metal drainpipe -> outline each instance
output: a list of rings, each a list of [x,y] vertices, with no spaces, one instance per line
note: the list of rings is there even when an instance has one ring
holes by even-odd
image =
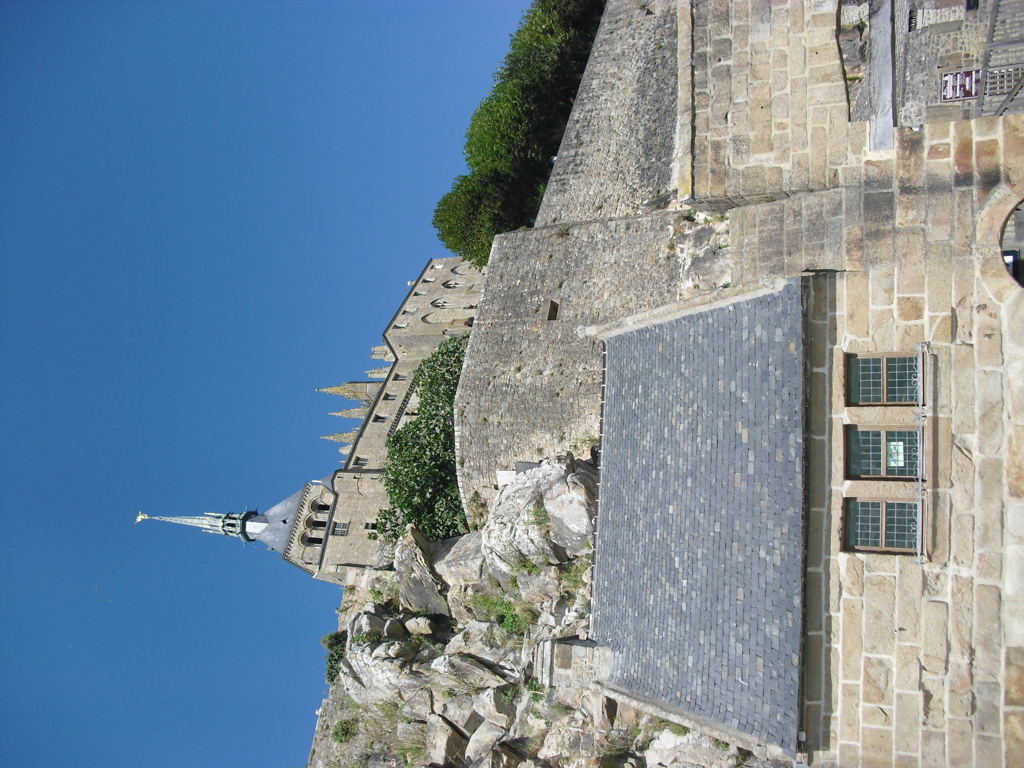
[[[916,563],[921,564],[924,560],[924,548],[923,544],[924,532],[923,528],[924,480],[924,471],[927,453],[925,443],[925,433],[924,426],[926,415],[926,406],[924,400],[925,350],[930,346],[928,342],[917,343],[918,361],[917,409],[918,453],[917,502],[917,544]]]

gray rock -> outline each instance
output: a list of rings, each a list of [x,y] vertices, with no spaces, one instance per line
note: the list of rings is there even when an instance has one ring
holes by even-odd
[[[569,454],[564,457],[544,460],[540,466],[516,476],[514,481],[500,490],[495,500],[486,524],[481,531],[481,549],[488,570],[507,590],[511,575],[522,573],[525,560],[539,566],[559,564],[590,549],[596,505],[595,495],[596,471],[587,462],[578,462]]]
[[[517,638],[493,622],[474,621],[468,623],[464,630],[455,636],[445,647],[445,653],[451,655],[472,656],[502,668],[510,674],[510,679],[514,679],[523,668],[523,662]]]
[[[605,732],[614,727],[617,704],[614,700],[596,691],[587,691],[583,696],[581,702],[581,708],[595,728]]]
[[[375,602],[367,602],[360,611],[363,613],[368,614],[381,615],[383,612],[383,606]]]
[[[382,643],[376,647],[372,653],[373,658],[386,658],[397,659],[403,661],[411,661],[417,656],[417,650],[409,643],[398,641]]]
[[[481,531],[475,531],[460,537],[439,542],[443,546],[434,549],[432,563],[435,571],[448,586],[478,584],[483,580],[485,571],[485,561],[481,546]]]
[[[433,700],[431,690],[425,686],[409,697],[401,708],[401,714],[407,718],[413,720],[426,722],[429,715],[433,713]]]
[[[434,622],[430,618],[423,616],[418,616],[407,620],[404,625],[408,633],[420,635],[431,635],[435,630]]]
[[[352,622],[349,635],[350,639],[359,636],[379,636],[383,634],[385,625],[385,621],[373,613],[364,613],[356,615]]]
[[[465,748],[468,741],[459,733],[443,718],[437,715],[430,715],[426,723],[425,746],[426,753],[425,762],[446,766],[452,764],[461,764],[464,758]]]
[[[428,556],[430,544],[424,535],[412,525],[408,525],[405,533],[396,544],[394,560],[394,565],[399,581],[399,601],[404,609],[417,613],[448,615],[448,606],[440,594],[442,584],[431,568]]]
[[[396,729],[397,743],[406,746],[425,744],[426,725],[425,722],[401,722]]]
[[[397,639],[402,639],[408,636],[407,630],[404,624],[398,619],[387,619],[384,624],[383,635],[388,638]]]
[[[466,760],[472,762],[491,752],[500,740],[507,735],[507,731],[495,724],[485,720],[475,731],[469,740],[466,749]]]
[[[439,713],[451,724],[460,730],[462,734],[468,737],[484,722],[483,717],[475,711],[473,698],[465,693],[449,699],[442,698]]]
[[[488,688],[501,687],[507,683],[504,679],[485,667],[482,663],[465,656],[451,655],[444,654],[431,662],[430,667],[439,683],[445,687],[458,686],[474,688]]]
[[[506,701],[502,696],[502,691],[494,688],[488,688],[478,694],[474,697],[474,709],[486,720],[504,729],[508,729],[514,720],[515,716],[515,709],[512,703]]]
[[[516,576],[522,599],[531,604],[536,605],[559,599],[560,589],[559,573],[556,567],[543,567],[537,573],[521,572]]]

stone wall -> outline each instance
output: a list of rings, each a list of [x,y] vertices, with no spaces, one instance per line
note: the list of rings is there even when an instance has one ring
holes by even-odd
[[[496,494],[495,471],[512,469],[516,461],[534,461],[569,450],[585,455],[599,434],[603,350],[597,339],[580,337],[576,329],[605,322],[691,296],[712,293],[714,286],[728,281],[728,250],[722,247],[724,222],[691,221],[681,212],[661,212],[642,217],[507,233],[496,238],[488,268],[488,287],[470,339],[456,403],[456,422],[460,485],[465,500],[477,493],[486,502]],[[549,320],[552,301],[558,305],[556,319]]]
[[[593,434],[601,409],[600,345],[576,334],[577,326],[611,326],[636,313],[664,313],[760,287],[776,278],[815,272],[809,314],[808,538],[802,721],[804,758],[812,765],[1019,765],[1024,751],[1024,339],[1024,293],[1001,265],[998,240],[1006,218],[1024,197],[1024,120],[1018,116],[898,128],[893,151],[867,151],[867,123],[850,123],[836,39],[837,4],[823,0],[679,3],[677,58],[692,44],[692,69],[679,65],[676,110],[671,168],[653,170],[642,180],[643,131],[628,132],[623,91],[646,65],[627,57],[656,57],[665,31],[656,12],[628,17],[627,3],[610,3],[603,34],[611,45],[611,20],[629,18],[629,52],[595,48],[569,133],[587,138],[559,177],[541,214],[546,227],[497,237],[456,406],[463,498],[493,495],[494,470],[571,447]],[[844,385],[846,354],[913,351],[926,342],[934,391],[926,419],[924,562],[911,555],[850,552],[844,546],[843,503],[870,488],[899,496],[908,490],[845,479],[843,427],[882,415],[846,407]],[[660,190],[666,171],[684,193],[688,159],[692,164],[692,202],[729,211],[723,222],[707,221],[675,200],[668,210],[619,219],[638,210],[642,189]],[[556,320],[546,320],[552,301],[559,303]],[[684,124],[691,102],[695,121]]]
[[[675,3],[658,0],[642,4],[632,0],[609,0],[595,42],[537,219],[537,226],[636,215],[644,203],[668,192],[675,134],[677,75]]]

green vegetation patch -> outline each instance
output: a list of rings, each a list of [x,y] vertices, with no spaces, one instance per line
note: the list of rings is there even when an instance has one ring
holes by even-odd
[[[333,684],[337,679],[340,669],[341,662],[344,657],[345,651],[345,645],[347,638],[347,632],[342,631],[326,634],[321,640],[321,644],[328,650],[326,664],[325,681],[329,684]]]
[[[466,136],[465,153],[469,174],[457,177],[450,192],[439,201],[432,221],[447,248],[480,267],[487,263],[494,235],[533,224],[542,199],[551,168],[551,158],[557,153],[606,0],[533,0],[511,42],[509,53],[495,75],[495,84],[474,113]]]
[[[392,508],[378,512],[376,535],[391,543],[395,543],[408,523],[413,523],[432,541],[463,534],[468,530],[457,485],[454,433],[454,399],[469,336],[445,340],[435,352],[423,361],[414,373],[412,384],[419,398],[418,416],[395,432],[386,440],[387,456],[382,478]]]
[[[515,635],[525,635],[537,617],[531,608],[521,601],[514,602],[504,597],[497,597],[485,594],[476,594],[471,599],[472,604],[476,608],[490,620],[498,622],[503,629]]]
[[[334,727],[332,733],[332,737],[335,742],[339,744],[345,744],[357,735],[357,720],[340,720]]]

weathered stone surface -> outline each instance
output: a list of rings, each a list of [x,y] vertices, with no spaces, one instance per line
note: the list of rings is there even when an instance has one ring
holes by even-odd
[[[408,699],[402,706],[400,710],[403,716],[412,720],[421,721],[425,722],[433,711],[433,700],[431,691],[429,687],[425,686],[412,695]]]
[[[560,564],[568,559],[567,549],[583,551],[593,532],[594,496],[588,486],[593,487],[593,470],[581,462],[579,472],[572,454],[563,457],[544,460],[539,467],[517,475],[514,481],[500,490],[481,534],[481,547],[490,572],[505,585],[511,575],[523,570],[522,565],[524,560],[539,566]]]
[[[415,526],[409,525],[395,547],[394,566],[399,578],[399,601],[404,609],[419,613],[448,615],[448,605],[441,596],[441,583],[432,570],[429,559],[429,541]]]
[[[404,625],[406,630],[409,634],[427,635],[431,635],[435,630],[434,622],[428,617],[420,616],[407,619]]]
[[[450,690],[443,693],[436,713],[441,715],[464,735],[468,737],[476,730],[483,721],[482,716],[475,710],[473,698],[467,694],[458,694],[449,698],[443,698],[451,694]],[[434,705],[437,706],[437,698]]]
[[[523,665],[522,655],[516,638],[493,622],[472,621],[446,645],[445,653],[452,656],[456,655],[471,656],[497,666],[513,677],[517,676]]]
[[[434,570],[448,586],[476,584],[482,581],[485,573],[485,562],[481,546],[481,532],[475,531],[465,535],[438,543],[446,546],[439,548],[435,548],[432,561]]]
[[[430,665],[432,671],[443,678],[447,678],[450,684],[472,688],[501,687],[507,683],[504,679],[488,669],[481,663],[465,656],[454,656],[446,654],[434,660]]]
[[[363,636],[379,636],[383,634],[385,626],[385,621],[378,616],[372,613],[363,613],[355,617],[350,628],[350,637]]]
[[[490,753],[499,741],[507,735],[507,731],[493,722],[485,721],[473,732],[466,749],[466,760],[471,762],[479,759]]]
[[[397,619],[389,619],[385,621],[383,629],[383,635],[388,638],[397,639],[401,639],[408,636],[408,631],[402,622]]]
[[[426,752],[425,759],[427,763],[434,763],[444,766],[461,763],[464,757],[467,740],[459,733],[442,717],[435,715],[430,715],[427,721],[425,741],[426,745]]]
[[[515,716],[515,707],[503,697],[500,689],[488,688],[475,695],[473,704],[474,708],[484,719],[504,729],[509,729]]]

